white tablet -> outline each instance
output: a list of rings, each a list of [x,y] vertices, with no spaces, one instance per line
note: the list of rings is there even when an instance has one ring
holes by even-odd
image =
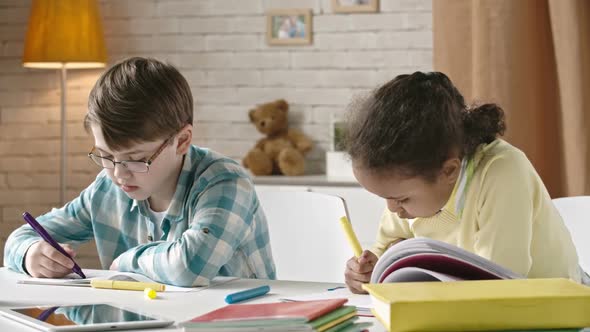
[[[149,328],[164,327],[173,324],[173,321],[167,320],[147,314],[140,313],[121,307],[109,304],[99,304],[68,305],[58,306],[47,306],[12,308],[0,308],[0,315],[14,320],[40,330],[53,332],[70,331],[94,331],[128,329]]]

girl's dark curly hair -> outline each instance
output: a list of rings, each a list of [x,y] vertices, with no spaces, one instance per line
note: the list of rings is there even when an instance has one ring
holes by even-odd
[[[504,112],[497,104],[485,104],[471,109],[467,108],[463,97],[445,74],[438,72],[423,73],[417,72],[410,75],[400,75],[372,92],[368,97],[351,104],[344,141],[346,149],[357,166],[375,171],[386,171],[394,169],[408,176],[421,176],[432,181],[445,161],[456,151],[462,156],[471,157],[480,144],[491,142],[505,131]]]

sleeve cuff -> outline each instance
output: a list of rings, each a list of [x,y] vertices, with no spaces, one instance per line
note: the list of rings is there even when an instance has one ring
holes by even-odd
[[[133,255],[130,255],[126,252],[125,252],[115,259],[111,264],[111,265],[116,264],[115,268],[117,268],[115,270],[123,272],[136,272],[134,268],[132,263]]]
[[[42,240],[39,238],[30,238],[21,242],[15,250],[13,255],[13,263],[9,266],[19,272],[30,275],[28,271],[26,270],[25,265],[25,258],[28,251],[32,245]]]

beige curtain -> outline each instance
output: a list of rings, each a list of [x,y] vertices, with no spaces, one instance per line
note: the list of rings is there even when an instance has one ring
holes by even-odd
[[[508,128],[505,139],[525,152],[541,176],[553,197],[590,194],[590,77],[590,0],[433,0],[434,69],[448,74],[465,96],[467,102],[495,102],[501,105],[506,112]]]

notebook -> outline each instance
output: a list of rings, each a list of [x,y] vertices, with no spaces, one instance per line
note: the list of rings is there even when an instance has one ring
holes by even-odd
[[[418,281],[445,281],[468,280],[501,279],[519,279],[524,277],[489,260],[468,251],[441,241],[427,238],[412,238],[397,243],[386,250],[376,263],[371,278],[371,283],[403,282]]]
[[[325,314],[309,322],[309,324],[315,331],[322,332],[340,324],[344,322],[353,322],[356,318],[356,308],[352,306],[344,306]]]
[[[302,301],[323,300],[330,299],[345,298],[349,301],[345,303],[350,306],[355,306],[359,316],[373,316],[371,311],[372,305],[370,296],[365,294],[353,294],[347,287],[343,286],[321,292],[305,294],[286,297],[279,299],[282,301]]]
[[[539,279],[484,280],[456,282],[420,282],[365,284],[363,288],[369,292],[373,301],[375,315],[390,332],[426,331],[472,331],[517,330],[579,328],[590,326],[590,288],[567,279],[557,278]]]
[[[102,279],[128,281],[151,282],[155,282],[144,275],[134,273],[105,270],[97,270],[85,269],[85,273],[88,278],[82,279],[77,274],[72,273],[62,278],[40,278],[26,277],[17,281],[17,283],[22,284],[40,285],[63,286],[90,287],[90,281],[94,279]],[[215,285],[218,285],[238,279],[235,277],[216,277],[211,281],[209,286],[201,287],[181,287],[169,285],[166,285],[166,292],[193,292],[202,290]]]
[[[268,331],[282,330],[297,331],[326,331],[344,323],[353,327],[358,327],[352,320],[356,314],[356,308],[351,306],[343,306],[347,299],[333,299],[329,300],[251,304],[232,304],[179,324],[187,330],[224,330],[247,331],[253,330]]]

